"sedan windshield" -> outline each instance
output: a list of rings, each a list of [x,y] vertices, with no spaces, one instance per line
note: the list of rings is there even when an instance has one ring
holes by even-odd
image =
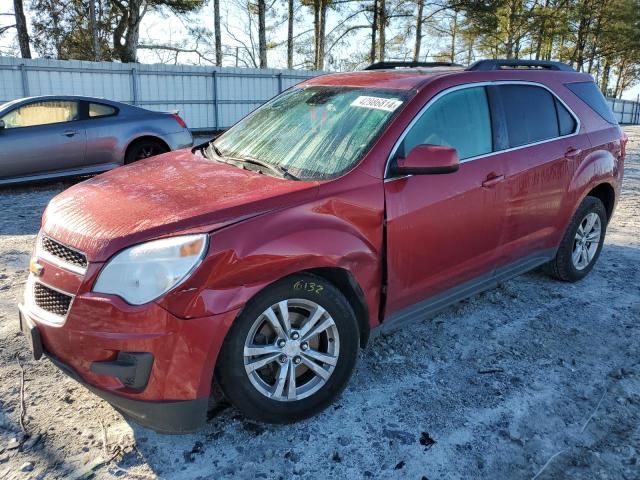
[[[335,178],[352,168],[363,156],[401,106],[406,100],[406,93],[397,91],[323,86],[293,89],[275,98],[242,120],[215,141],[214,150],[223,158],[248,163],[269,165],[268,171],[285,172],[291,178],[318,180]]]

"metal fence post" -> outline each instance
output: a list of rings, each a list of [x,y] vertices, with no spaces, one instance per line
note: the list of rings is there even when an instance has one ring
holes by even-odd
[[[137,70],[135,67],[131,69],[132,90],[132,94],[133,100],[132,102],[135,106],[138,102],[138,79]]]
[[[283,89],[283,83],[282,72],[281,72],[277,74],[278,84],[278,93],[282,93]]]
[[[219,113],[218,108],[219,104],[218,89],[218,84],[217,79],[216,70],[213,70],[212,76],[213,80],[213,92],[214,114],[214,129],[217,130],[219,129]]]
[[[22,87],[23,91],[23,96],[26,97],[30,96],[29,87],[28,77],[27,73],[26,66],[23,62],[19,67],[21,74]]]

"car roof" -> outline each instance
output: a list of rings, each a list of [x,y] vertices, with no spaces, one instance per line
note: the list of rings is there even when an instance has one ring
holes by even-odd
[[[301,86],[337,86],[400,90],[416,90],[436,79],[447,77],[451,77],[460,83],[469,83],[487,81],[516,80],[544,83],[557,81],[565,83],[594,80],[590,75],[571,71],[554,71],[530,69],[504,69],[488,71],[477,70],[473,71],[467,70],[461,67],[437,67],[417,68],[404,68],[369,70],[354,72],[322,75],[305,81]]]
[[[312,78],[304,82],[305,86],[317,85],[320,86],[340,86],[374,88],[400,90],[413,90],[432,78],[447,75],[461,71],[461,68],[449,67],[435,67],[433,68],[413,68],[370,70],[351,72],[327,74]]]

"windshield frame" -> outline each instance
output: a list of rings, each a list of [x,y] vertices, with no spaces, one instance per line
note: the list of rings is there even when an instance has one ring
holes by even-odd
[[[260,170],[261,173],[290,180],[307,181],[327,181],[339,178],[356,169],[370,152],[375,143],[381,138],[401,112],[410,102],[415,95],[416,91],[410,90],[354,86],[332,85],[303,85],[292,87],[277,95],[238,121],[234,125],[211,141],[217,157],[222,161],[245,169],[244,165],[237,165],[242,159],[237,158],[220,148],[218,142],[226,137],[236,129],[242,128],[242,123],[248,121],[264,109],[269,107],[285,95],[289,95],[298,90],[321,90],[359,91],[362,96],[375,96],[376,93],[388,95],[399,100],[401,104],[388,115],[378,130],[361,149],[351,162],[342,169],[323,177],[308,176],[295,174],[279,176],[273,171]],[[273,169],[282,167],[289,169],[287,165],[275,163]],[[264,159],[252,157],[265,162]],[[223,156],[218,155],[218,150]]]

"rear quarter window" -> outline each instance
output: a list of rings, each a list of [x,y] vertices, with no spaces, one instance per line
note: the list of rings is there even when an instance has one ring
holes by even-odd
[[[115,115],[117,112],[116,108],[108,105],[96,103],[89,103],[88,114],[90,118],[96,118]]]
[[[556,108],[558,117],[558,122],[561,136],[568,135],[575,132],[577,126],[575,118],[574,118],[558,99],[555,99]]]
[[[617,121],[606,101],[604,97],[594,82],[580,82],[576,83],[565,84],[569,90],[570,90],[600,116],[609,123],[617,125]]]

